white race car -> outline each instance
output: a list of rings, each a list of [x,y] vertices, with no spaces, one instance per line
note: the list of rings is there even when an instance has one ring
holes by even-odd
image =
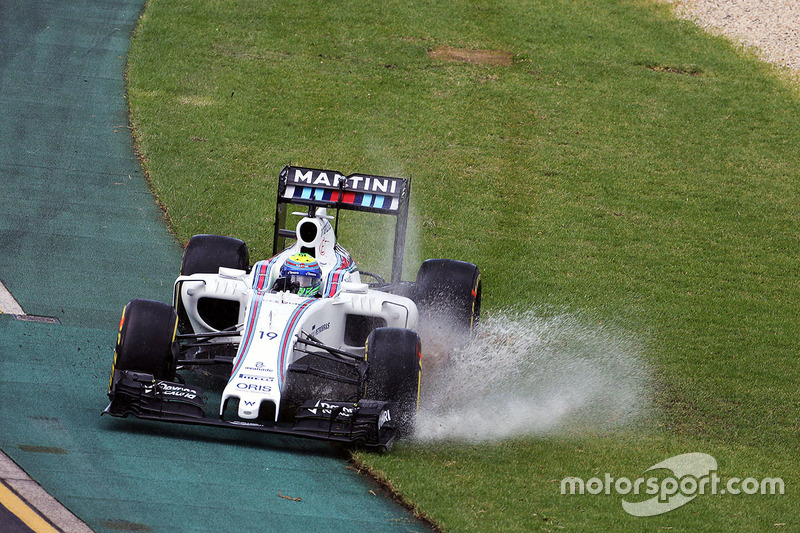
[[[432,258],[422,263],[414,283],[401,281],[410,188],[410,180],[361,174],[346,176],[332,171],[286,166],[279,175],[272,258],[250,265],[247,245],[239,239],[214,235],[195,235],[186,246],[171,305],[149,300],[133,300],[125,307],[120,324],[108,393],[111,402],[103,414],[167,421],[233,427],[337,441],[387,450],[395,438],[413,432],[421,382],[421,342],[417,331],[421,321],[444,319],[466,340],[472,335],[480,314],[481,284],[479,269],[469,262]],[[360,271],[338,240],[329,211],[356,210],[396,217],[391,281]],[[305,208],[294,231],[284,228],[289,205]],[[191,371],[221,364],[225,374]],[[289,237],[295,242],[283,249]]]

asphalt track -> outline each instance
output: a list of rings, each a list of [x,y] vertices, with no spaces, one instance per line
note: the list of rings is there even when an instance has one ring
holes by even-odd
[[[0,313],[0,449],[42,487],[94,531],[140,531],[418,531],[426,528],[349,467],[337,450],[327,444],[269,435],[99,417],[107,402],[105,394],[118,321],[123,305],[134,296],[169,301],[182,250],[168,230],[144,179],[133,150],[124,98],[123,71],[131,33],[145,0],[16,0],[0,2],[0,279],[24,312]],[[10,488],[9,480],[0,483],[0,529],[8,531],[48,531],[47,526],[21,522],[20,515],[34,510]]]

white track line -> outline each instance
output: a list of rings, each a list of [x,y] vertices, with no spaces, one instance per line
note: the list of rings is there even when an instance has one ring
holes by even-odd
[[[25,313],[23,309],[1,282],[0,283],[0,313],[6,313],[16,315],[24,315]]]

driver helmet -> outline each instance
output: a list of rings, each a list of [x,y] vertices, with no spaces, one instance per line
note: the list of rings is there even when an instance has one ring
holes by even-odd
[[[275,281],[274,290],[285,291],[289,291],[303,297],[312,297],[318,295],[321,285],[321,270],[317,261],[310,255],[306,253],[298,253],[289,257],[282,266],[280,270],[280,277]]]

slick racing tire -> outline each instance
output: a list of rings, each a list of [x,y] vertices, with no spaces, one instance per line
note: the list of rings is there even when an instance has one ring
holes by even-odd
[[[189,275],[197,273],[217,273],[220,267],[232,268],[242,270],[249,270],[249,253],[246,243],[242,240],[231,237],[201,234],[193,236],[189,241],[184,252],[180,271],[180,275]]]
[[[413,432],[418,405],[421,375],[421,342],[419,336],[412,330],[385,327],[375,329],[367,339],[365,357],[368,367],[364,398],[392,402],[395,408],[390,411],[398,437],[408,436]]]
[[[174,379],[176,368],[176,359],[174,349],[177,320],[177,314],[170,305],[150,300],[137,299],[130,302],[125,306],[120,323],[118,338],[116,345],[109,389],[113,387],[115,371],[128,370],[152,374],[155,379],[170,381]]]
[[[192,237],[187,244],[183,256],[180,273],[182,276],[203,273],[217,274],[220,267],[232,268],[247,271],[249,267],[249,253],[246,243],[242,240],[230,237],[215,235],[200,234]],[[198,301],[198,311],[206,323],[219,330],[223,330],[236,324],[239,317],[239,303],[226,300],[208,298]],[[187,314],[179,297],[177,304],[177,311],[180,319],[179,328],[182,333],[190,333],[192,329]]]
[[[451,326],[456,327],[456,333],[464,332],[470,338],[474,335],[480,315],[482,285],[480,272],[477,266],[469,262],[445,259],[430,259],[423,262],[417,274],[415,291],[417,304],[422,319],[442,318]]]

